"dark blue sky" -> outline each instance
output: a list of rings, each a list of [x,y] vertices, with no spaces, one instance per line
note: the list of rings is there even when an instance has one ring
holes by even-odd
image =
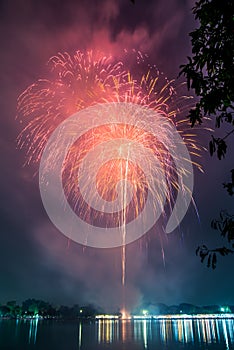
[[[1,145],[1,222],[0,245],[0,303],[13,299],[20,301],[29,297],[42,298],[55,303],[93,302],[113,310],[121,305],[121,278],[120,249],[99,250],[91,248],[83,248],[78,243],[69,242],[52,224],[46,214],[41,201],[38,182],[38,165],[24,165],[26,158],[26,150],[17,150],[16,139],[21,129],[19,121],[15,120],[17,97],[28,85],[47,74],[46,63],[50,57],[60,52],[68,51],[72,53],[77,50],[96,49],[117,54],[125,48],[141,50],[147,53],[152,64],[156,64],[161,71],[170,79],[176,79],[179,71],[179,65],[184,63],[191,50],[188,33],[196,26],[191,11],[193,1],[180,0],[160,1],[150,1],[136,0],[135,6],[129,0],[73,1],[44,1],[20,0],[12,2],[4,0],[0,3],[0,22],[1,52],[0,56],[1,78],[1,93],[0,97],[1,115],[0,141]],[[217,233],[209,228],[211,219],[218,216],[220,209],[232,210],[233,201],[222,188],[222,182],[228,181],[234,147],[223,162],[213,158],[203,151],[201,160],[204,170],[204,175],[195,170],[195,183],[194,196],[199,212],[200,222],[193,207],[190,208],[179,229],[171,235],[162,234],[156,226],[141,240],[127,246],[127,274],[126,297],[128,306],[132,307],[144,301],[159,302],[170,304],[185,302],[200,304],[234,304],[233,290],[234,284],[229,272],[233,262],[233,257],[220,258],[215,272],[205,267],[195,255],[195,249],[201,242],[213,246],[225,244]],[[202,144],[207,146],[209,138],[208,133],[204,132],[199,137]],[[165,265],[162,258],[162,244],[165,252]]]

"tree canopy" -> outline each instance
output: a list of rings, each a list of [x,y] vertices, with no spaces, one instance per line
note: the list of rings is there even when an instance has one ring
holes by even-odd
[[[234,0],[201,0],[196,2],[193,11],[195,18],[199,23],[199,27],[189,34],[191,38],[192,50],[192,57],[188,57],[188,63],[181,66],[180,75],[186,76],[188,89],[193,89],[199,100],[194,108],[190,110],[189,116],[192,126],[198,123],[201,124],[204,116],[208,116],[215,119],[215,127],[223,129],[223,138],[212,136],[209,144],[209,148],[211,156],[216,153],[219,160],[225,156],[227,149],[227,139],[230,138],[233,143],[234,129],[234,63]],[[222,236],[226,237],[232,249],[226,247],[210,249],[203,245],[199,247],[196,252],[200,257],[202,262],[207,258],[207,266],[216,268],[216,252],[224,256],[233,252],[234,244],[234,215],[221,211],[219,220],[213,220],[211,224],[212,228],[219,231]],[[223,184],[229,195],[234,195],[234,169],[231,169],[231,181]]]
[[[217,155],[220,160],[225,155],[227,146],[226,139],[231,133],[234,133],[234,107],[233,103],[234,99],[234,4],[232,0],[199,0],[193,9],[193,13],[199,22],[200,26],[192,32],[190,34],[192,46],[192,57],[188,57],[188,63],[181,66],[181,74],[186,77],[188,89],[192,88],[200,99],[195,108],[190,111],[190,119],[192,126],[198,123],[202,123],[203,116],[216,116],[216,127],[219,128],[225,121],[231,129],[222,139],[217,139],[213,137],[210,143],[210,151],[211,155],[217,151]]]

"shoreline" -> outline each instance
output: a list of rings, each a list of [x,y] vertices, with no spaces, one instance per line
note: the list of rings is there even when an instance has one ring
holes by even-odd
[[[217,319],[234,319],[234,313],[227,313],[223,314],[191,314],[193,315],[185,314],[176,314],[154,315],[150,315],[145,317],[141,315],[133,315],[126,318],[118,317],[111,315],[100,315],[89,317],[64,318],[59,317],[43,316],[37,315],[39,316],[0,316],[0,320],[20,320],[25,321],[30,320],[40,321],[38,320],[47,321],[104,321],[138,321],[136,320],[143,321],[153,321],[157,320],[161,321],[170,320],[182,320]]]

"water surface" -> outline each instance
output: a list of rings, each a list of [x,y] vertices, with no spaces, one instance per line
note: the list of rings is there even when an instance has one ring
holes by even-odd
[[[234,349],[234,319],[184,319],[174,320],[170,319],[164,320],[107,320],[74,322],[50,320],[0,320],[0,350],[7,350],[97,350],[103,350],[107,349],[120,350],[184,350],[200,349],[205,350],[223,350]]]

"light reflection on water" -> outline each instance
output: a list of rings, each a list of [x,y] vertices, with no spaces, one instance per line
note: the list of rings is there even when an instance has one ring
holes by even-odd
[[[148,342],[152,343],[153,338],[152,335],[161,343],[167,344],[170,343],[201,343],[205,344],[220,343],[225,343],[225,349],[230,349],[230,345],[234,345],[234,319],[178,319],[148,320],[144,320],[124,320],[120,321],[116,320],[99,320],[96,324],[98,332],[98,344],[104,343],[106,344],[120,341],[123,343],[130,341],[134,338],[136,340],[141,340],[146,350],[148,347]]]
[[[133,350],[137,349],[148,350],[183,349],[212,349],[229,350],[234,348],[234,319],[214,319],[170,319],[152,320],[148,319],[142,320],[107,320],[72,322],[67,322],[52,320],[40,320],[36,319],[28,320],[0,320],[0,349],[49,350],[61,350],[66,349],[70,350],[119,349],[124,349]]]
[[[34,319],[30,320],[29,335],[28,341],[30,345],[31,342],[32,343],[36,343],[37,334],[38,324],[38,319],[37,317],[34,321]]]

